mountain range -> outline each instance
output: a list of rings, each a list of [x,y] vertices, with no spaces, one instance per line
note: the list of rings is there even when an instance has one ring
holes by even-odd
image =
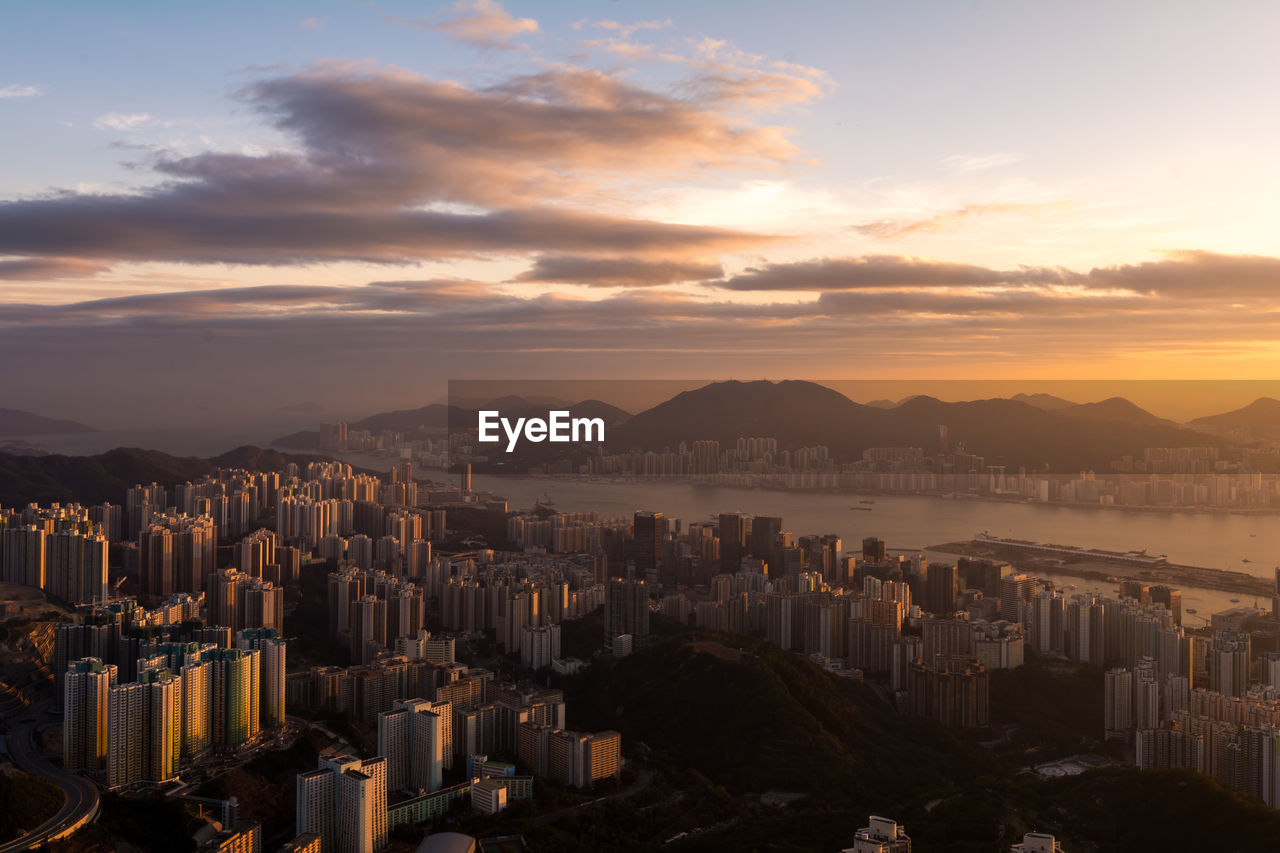
[[[0,408],[0,436],[72,434],[76,433],[97,432],[94,428],[75,421],[69,420],[49,418],[26,411],[4,408]]]
[[[1280,440],[1280,401],[1264,397],[1241,409],[1180,424],[1152,413],[1119,396],[1082,404],[1044,393],[950,403],[925,395],[859,404],[831,388],[808,381],[718,382],[684,392],[635,415],[597,399],[570,403],[556,398],[508,396],[486,401],[467,400],[465,407],[435,404],[416,409],[380,413],[350,424],[352,429],[421,431],[425,434],[474,428],[477,408],[494,408],[511,418],[544,414],[550,408],[565,407],[578,416],[604,417],[608,447],[612,451],[659,451],[702,439],[715,439],[724,447],[734,445],[739,437],[766,436],[777,438],[781,450],[824,444],[841,461],[856,459],[868,448],[882,446],[920,446],[928,455],[943,450],[939,426],[947,426],[947,450],[963,446],[967,452],[985,457],[986,464],[1067,473],[1084,470],[1106,471],[1111,461],[1126,455],[1141,456],[1146,447],[1207,446],[1225,447],[1243,441]],[[274,440],[273,446],[301,449],[318,449],[318,432],[306,431]],[[554,449],[549,446],[528,448],[535,458],[503,459],[504,467],[538,464]]]
[[[780,450],[824,444],[840,460],[857,459],[866,448],[882,446],[916,446],[931,454],[943,450],[938,426],[946,425],[950,449],[962,444],[968,452],[984,456],[987,464],[1064,473],[1090,469],[1105,470],[1110,461],[1124,455],[1142,455],[1143,448],[1194,445],[1224,446],[1228,441],[1162,419],[1121,398],[1045,409],[1021,400],[1003,398],[949,403],[927,396],[916,396],[887,409],[857,403],[827,387],[804,381],[718,382],[686,392],[635,416],[607,435],[611,450],[660,450],[698,439],[716,439],[722,447],[734,445],[738,437],[767,436],[777,438]]]

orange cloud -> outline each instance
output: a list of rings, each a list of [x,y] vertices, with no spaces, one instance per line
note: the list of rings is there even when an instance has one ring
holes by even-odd
[[[1036,214],[1064,207],[1065,203],[1022,204],[1011,203],[969,205],[932,217],[921,219],[884,219],[852,226],[852,230],[880,239],[889,239],[916,233],[933,233],[952,229],[975,217],[1003,214]]]
[[[538,31],[538,22],[531,18],[515,18],[500,4],[491,0],[461,0],[448,8],[451,17],[435,22],[430,22],[420,18],[400,18],[385,16],[388,21],[442,32],[450,36],[479,48],[490,49],[512,49],[511,41],[518,36],[531,34]]]

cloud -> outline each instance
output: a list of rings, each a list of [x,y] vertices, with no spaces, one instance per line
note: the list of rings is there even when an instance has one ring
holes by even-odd
[[[975,217],[998,214],[1039,213],[1064,206],[1059,203],[1033,204],[998,203],[969,205],[928,218],[920,219],[885,219],[852,226],[853,231],[881,239],[888,239],[916,233],[932,233],[952,229]]]
[[[592,25],[619,35],[584,41],[585,46],[601,49],[630,62],[656,61],[679,65],[690,71],[691,75],[677,83],[675,90],[683,98],[732,107],[752,113],[773,111],[820,98],[834,84],[830,77],[821,69],[780,60],[771,60],[766,56],[745,51],[726,40],[707,38],[698,40],[687,38],[675,43],[662,46],[631,41],[631,37],[636,31],[662,29],[669,21],[652,21],[635,24],[622,24],[615,21],[602,21]]]
[[[198,187],[188,194],[178,190],[149,196],[81,196],[0,204],[0,250],[9,254],[102,257],[138,261],[280,265],[342,260],[387,263],[558,250],[576,253],[694,255],[741,250],[767,242],[772,238],[751,233],[552,210],[516,210],[472,215],[422,211],[309,211],[224,209]]]
[[[819,291],[830,294],[845,291],[906,291],[926,289],[1037,291],[1054,298],[1092,296],[1115,299],[1139,296],[1176,300],[1185,305],[1188,300],[1280,299],[1280,259],[1266,256],[1226,255],[1209,252],[1184,250],[1167,252],[1165,260],[1097,267],[1084,272],[1050,266],[1022,266],[1008,271],[974,265],[894,255],[828,258],[762,265],[725,279],[707,282],[710,286],[737,291]],[[1149,300],[1149,308],[1160,307]]]
[[[1078,283],[1079,276],[1063,268],[1029,267],[1013,271],[1000,271],[975,265],[892,255],[870,255],[858,257],[823,258],[807,261],[768,264],[748,269],[725,280],[710,282],[713,286],[736,291],[830,291],[956,287],[985,287],[1032,284],[1041,285]]]
[[[40,96],[43,92],[41,88],[29,85],[9,84],[0,87],[0,99],[20,98]]]
[[[350,260],[391,263],[480,255],[549,254],[623,257],[678,262],[764,246],[775,238],[747,232],[649,221],[568,208],[565,202],[623,205],[641,177],[705,180],[709,170],[782,164],[796,153],[780,128],[739,124],[728,119],[714,102],[687,99],[634,86],[599,72],[567,68],[513,77],[482,90],[436,81],[400,69],[330,64],[301,73],[256,81],[241,89],[240,97],[296,143],[292,149],[255,155],[214,151],[184,158],[158,151],[137,166],[161,180],[126,194],[61,193],[0,203],[0,252],[15,255],[203,263],[280,264]],[[107,126],[127,129],[146,117],[110,115],[99,120]]]
[[[329,19],[326,17],[312,17],[303,18],[299,23],[300,28],[306,30],[318,30],[325,26]]]
[[[1166,251],[1166,260],[1093,268],[1088,275],[1088,280],[1097,286],[1121,288],[1138,292],[1208,299],[1222,299],[1236,297],[1273,297],[1280,293],[1280,258],[1251,255],[1228,255],[1198,250]]]
[[[92,126],[97,129],[106,130],[128,131],[148,122],[151,118],[150,114],[144,113],[123,114],[119,113],[109,113],[93,119]]]
[[[1023,158],[1019,155],[1007,152],[997,152],[992,154],[975,156],[959,155],[952,155],[943,159],[942,163],[949,168],[957,172],[966,173],[985,171],[1017,163]]]
[[[405,372],[395,383],[395,395],[416,395],[431,376],[571,375],[619,378],[643,376],[840,375],[841,365],[856,364],[861,372],[909,370],[936,377],[1085,365],[1115,371],[1184,365],[1229,372],[1243,366],[1257,373],[1280,366],[1280,315],[1275,294],[1259,296],[1256,305],[1237,309],[1223,299],[1025,286],[1000,290],[957,288],[832,292],[797,299],[793,293],[748,304],[671,290],[628,290],[598,299],[552,292],[537,297],[506,292],[469,280],[380,281],[358,286],[264,286],[146,294],[57,305],[0,305],[0,356],[14,379],[5,392],[12,405],[38,410],[65,396],[66,376],[76,376],[76,402],[86,412],[112,404],[124,390],[132,391],[130,411],[140,424],[171,423],[184,409],[173,401],[190,383],[191,365],[200,365],[199,401],[241,424],[280,406],[280,387],[290,388],[289,399],[318,399],[331,411],[386,408],[397,403],[384,384],[368,382],[391,364],[427,364],[431,370]],[[138,363],[147,365],[147,390],[134,383]]]
[[[538,258],[532,268],[518,276],[514,281],[578,284],[601,287],[647,287],[687,281],[697,281],[718,277],[724,273],[719,263],[664,261],[648,261],[632,258],[594,258],[567,256],[544,256]]]
[[[92,276],[110,269],[107,265],[90,259],[64,258],[50,257],[52,258],[30,258],[0,259],[0,280],[38,281]]]
[[[801,351],[811,360],[899,341],[904,333],[926,346],[932,336],[958,335],[947,345],[983,347],[992,334],[1007,338],[1006,346],[1043,355],[1046,347],[1112,346],[1129,340],[1123,331],[1140,322],[1151,341],[1184,345],[1189,334],[1202,343],[1280,331],[1280,314],[1233,311],[1226,306],[1093,291],[1069,293],[1038,289],[998,292],[935,291],[822,293],[818,298],[751,303],[699,299],[676,291],[626,291],[597,300],[558,293],[530,296],[501,292],[483,284],[466,280],[379,281],[359,286],[264,286],[136,295],[61,305],[0,305],[0,355],[24,344],[44,353],[74,333],[78,348],[96,340],[167,348],[176,340],[232,335],[255,350],[280,354],[320,336],[348,355],[373,347],[379,354],[483,351],[512,354],[533,351],[599,351],[624,361],[629,351],[690,351],[779,356]],[[276,360],[264,359],[258,369],[266,374],[278,369]]]
[[[450,18],[433,22],[420,18],[401,18],[385,16],[389,22],[438,31],[478,48],[487,49],[513,49],[512,39],[538,32],[538,22],[531,18],[515,18],[500,4],[491,0],[460,0],[449,7]]]
[[[648,20],[628,23],[624,23],[614,20],[602,20],[592,23],[593,27],[615,32],[623,39],[628,39],[635,33],[641,31],[655,31],[673,27],[673,21],[670,17],[660,20]]]

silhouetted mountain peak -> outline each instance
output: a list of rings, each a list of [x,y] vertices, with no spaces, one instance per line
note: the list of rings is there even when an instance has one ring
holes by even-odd
[[[1113,421],[1133,424],[1158,425],[1172,425],[1173,422],[1157,416],[1122,397],[1114,396],[1097,402],[1081,404],[1059,410],[1058,414],[1069,417],[1102,421]]]
[[[1021,402],[1046,411],[1055,411],[1074,407],[1080,404],[1066,399],[1045,393],[1035,393],[1031,394],[1019,393],[1014,395],[1010,399]]]

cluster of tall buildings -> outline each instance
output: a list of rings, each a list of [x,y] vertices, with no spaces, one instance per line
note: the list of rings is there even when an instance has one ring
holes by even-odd
[[[876,673],[886,676],[904,708],[962,726],[986,725],[989,671],[1022,666],[1033,615],[1031,602],[1038,587],[1036,579],[1014,572],[1008,564],[964,558],[957,564],[927,563],[921,555],[889,557],[882,540],[867,537],[859,554],[847,554],[839,537],[828,535],[803,536],[793,540],[781,518],[728,513],[682,530],[678,522],[653,511],[635,514],[627,577],[612,577],[605,585],[605,640],[627,634],[641,643],[648,633],[651,612],[713,630],[763,635],[781,648],[805,654],[828,669],[842,673]],[[688,581],[707,577],[705,595]]]
[[[1143,769],[1191,768],[1258,798],[1274,808],[1280,808],[1280,670],[1280,624],[1273,615],[1247,608],[1235,608],[1214,614],[1207,629],[1194,633],[1139,624],[1133,647],[1137,660],[1121,660],[1105,673],[1104,724],[1106,737],[1128,739],[1135,745],[1135,762]],[[1280,600],[1280,573],[1278,569],[1276,598]]]
[[[145,644],[130,679],[121,678],[120,666],[92,656],[72,661],[63,675],[64,766],[95,772],[112,788],[145,781],[159,782],[174,778],[182,765],[197,760],[213,750],[236,750],[254,741],[262,730],[284,725],[285,699],[285,641],[269,628],[241,632],[235,648],[220,648],[213,644],[166,642]]]
[[[496,813],[511,798],[530,797],[534,776],[558,780],[569,786],[589,787],[600,779],[616,777],[622,771],[621,738],[617,732],[582,733],[565,730],[565,708],[562,692],[509,682],[494,683],[490,673],[447,661],[423,661],[434,675],[411,679],[406,668],[400,667],[401,685],[431,698],[390,698],[376,714],[377,754],[372,758],[322,756],[316,770],[297,776],[296,832],[317,836],[322,853],[370,853],[385,846],[388,830],[401,823],[437,817],[455,801],[467,795],[480,813]],[[490,754],[516,755],[530,775],[514,776],[516,767],[487,759]],[[446,779],[465,766],[467,781],[446,787]]]
[[[103,521],[103,513],[119,515],[120,508],[107,505],[93,507],[53,504],[47,508],[33,504],[21,509],[0,509],[0,582],[30,586],[41,589],[54,598],[70,604],[77,604],[104,600],[109,595],[108,580],[109,539]]]

